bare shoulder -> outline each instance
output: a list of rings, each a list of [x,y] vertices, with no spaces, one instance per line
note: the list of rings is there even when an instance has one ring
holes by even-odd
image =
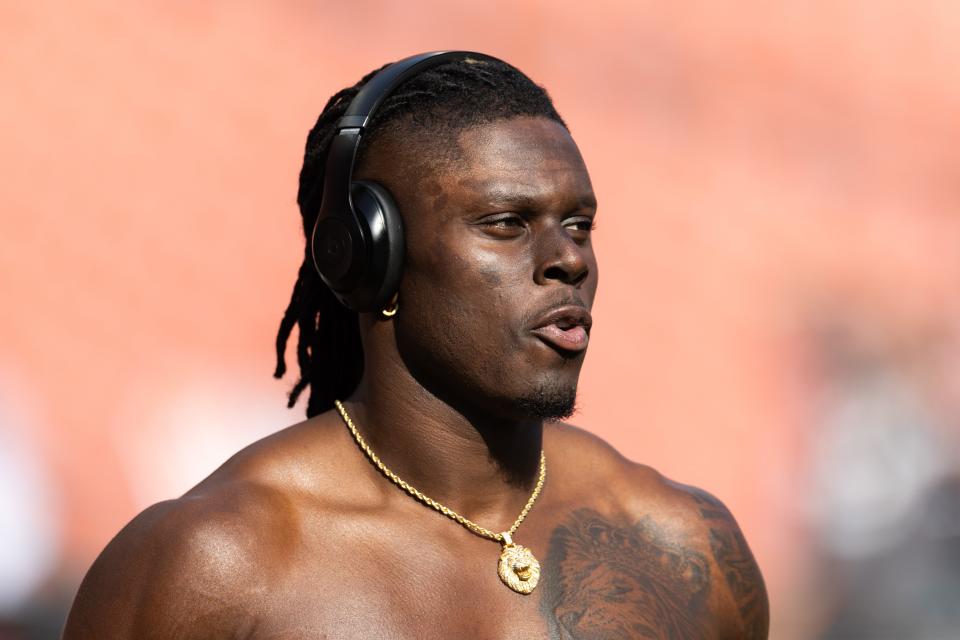
[[[554,478],[564,485],[564,493],[572,496],[572,500],[579,502],[589,495],[591,502],[607,510],[633,510],[673,502],[687,503],[689,497],[676,492],[673,485],[651,467],[631,461],[600,437],[583,429],[567,423],[551,423],[545,433],[545,444]]]
[[[261,594],[284,569],[285,550],[295,541],[287,539],[295,529],[283,524],[290,515],[278,493],[246,482],[222,488],[213,495],[196,495],[159,503],[139,514],[104,549],[84,579],[68,619],[64,640],[95,638],[199,638],[238,634],[256,623]]]
[[[64,633],[64,640],[130,638],[186,638],[243,637],[256,626],[267,592],[282,579],[298,541],[297,512],[285,493],[267,485],[239,479],[228,482],[218,482],[178,499],[155,504],[138,515],[108,544],[87,573],[72,607]]]
[[[672,481],[650,467],[628,460],[602,439],[570,425],[557,425],[553,431],[554,457],[564,461],[572,480],[565,483],[572,500],[565,521],[553,531],[549,556],[558,563],[552,570],[559,578],[556,609],[562,610],[565,602],[590,601],[589,593],[570,595],[573,588],[583,589],[583,583],[565,576],[582,576],[582,567],[573,566],[580,559],[592,566],[605,565],[623,573],[621,584],[636,584],[636,592],[652,589],[673,599],[671,607],[657,614],[670,620],[659,620],[658,625],[674,628],[676,637],[731,637],[753,639],[767,638],[769,611],[763,578],[743,534],[730,510],[716,497],[702,489]]]
[[[571,492],[575,501],[582,502],[585,496],[591,496],[590,504],[605,512],[617,513],[633,519],[651,514],[670,527],[675,536],[693,535],[704,528],[704,523],[724,521],[734,528],[736,523],[731,513],[721,501],[705,490],[671,480],[652,467],[629,460],[603,439],[581,428],[563,423],[552,424],[549,439],[551,468],[562,466],[562,482],[579,487],[579,491]]]

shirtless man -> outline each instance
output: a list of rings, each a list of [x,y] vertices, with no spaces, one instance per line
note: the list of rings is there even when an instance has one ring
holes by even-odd
[[[278,375],[283,375],[283,348],[294,325],[298,325],[300,378],[289,400],[309,386],[308,419],[249,446],[181,498],[156,504],[137,516],[104,550],[85,578],[66,624],[66,640],[268,638],[457,639],[767,638],[768,606],[761,574],[734,519],[719,500],[700,490],[672,482],[648,467],[628,461],[595,436],[559,421],[571,414],[587,342],[598,275],[591,237],[597,203],[580,153],[546,93],[513,67],[484,56],[463,53],[406,61],[402,77],[388,70],[332,97],[309,136],[298,198],[307,239],[304,262],[278,338]],[[368,251],[390,253],[373,259],[336,225],[353,220],[345,194],[351,181],[373,181],[353,190],[353,207],[385,222],[369,234],[399,232]],[[365,84],[380,88],[353,100]],[[415,499],[401,483],[430,498]]]

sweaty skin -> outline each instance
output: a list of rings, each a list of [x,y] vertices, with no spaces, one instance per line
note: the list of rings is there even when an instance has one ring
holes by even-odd
[[[402,143],[385,138],[359,169],[358,178],[379,180],[392,191],[404,216],[408,255],[394,320],[361,316],[366,371],[357,392],[345,403],[364,436],[390,469],[427,495],[494,531],[507,530],[530,495],[542,444],[549,466],[543,493],[513,538],[536,554],[543,568],[540,585],[527,597],[505,588],[496,574],[499,546],[411,499],[369,464],[334,411],[292,426],[245,448],[183,497],[154,505],[135,518],[105,549],[87,574],[66,624],[65,640],[265,638],[468,639],[767,638],[768,606],[761,574],[729,510],[706,492],[669,481],[650,468],[627,460],[600,439],[570,425],[533,419],[518,399],[575,391],[584,352],[559,348],[533,331],[540,316],[563,305],[590,309],[597,287],[597,266],[589,235],[597,205],[584,163],[567,130],[553,120],[521,117],[477,126],[458,135],[460,158],[447,169],[413,177],[417,163]]]

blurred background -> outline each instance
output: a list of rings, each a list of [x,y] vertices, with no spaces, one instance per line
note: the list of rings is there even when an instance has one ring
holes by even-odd
[[[437,48],[477,49],[507,59],[549,89],[587,160],[601,205],[595,241],[603,274],[576,422],[674,479],[706,487],[735,512],[768,580],[774,638],[956,638],[960,622],[960,281],[960,7],[941,1],[687,2],[406,2],[6,0],[0,3],[0,230],[0,640],[54,638],[84,571],[113,534],[146,505],[185,492],[241,446],[302,418],[303,410],[283,407],[293,379],[272,380],[274,334],[300,262],[302,240],[294,196],[305,136],[328,96],[386,61]]]

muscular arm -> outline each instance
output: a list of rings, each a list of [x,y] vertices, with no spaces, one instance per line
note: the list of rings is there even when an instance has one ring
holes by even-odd
[[[763,640],[767,638],[769,623],[769,604],[763,579],[758,566],[740,529],[732,515],[722,502],[707,492],[689,487],[690,493],[697,504],[703,521],[709,528],[710,549],[719,574],[727,589],[736,611],[728,612],[730,618],[739,622],[741,637],[750,640]]]
[[[262,561],[262,535],[226,506],[201,499],[183,498],[150,507],[124,528],[99,556],[83,581],[68,618],[63,640],[93,640],[206,639],[246,637],[256,625],[260,579],[256,568]]]

